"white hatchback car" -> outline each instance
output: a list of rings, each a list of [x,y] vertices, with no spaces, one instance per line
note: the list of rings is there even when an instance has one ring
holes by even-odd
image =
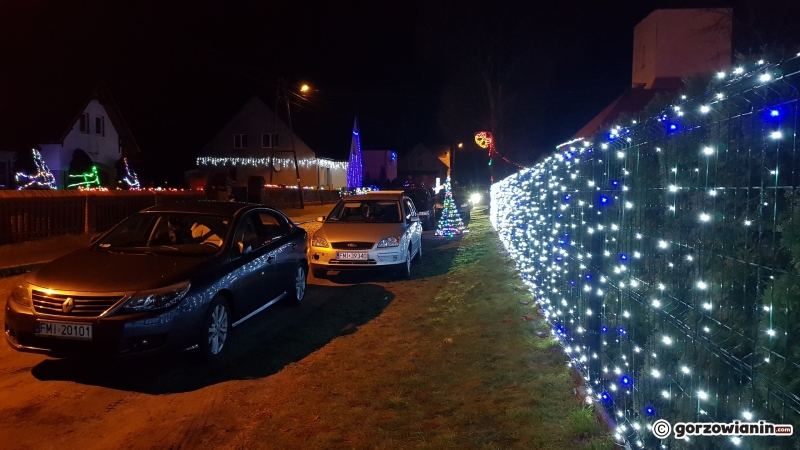
[[[413,258],[422,259],[422,228],[413,202],[400,191],[378,191],[364,195],[343,197],[327,217],[320,217],[316,220],[323,222],[322,226],[313,234],[308,252],[311,271],[318,278],[326,275],[328,270],[365,270],[381,268],[394,268],[400,277],[409,277],[411,270],[411,262]]]

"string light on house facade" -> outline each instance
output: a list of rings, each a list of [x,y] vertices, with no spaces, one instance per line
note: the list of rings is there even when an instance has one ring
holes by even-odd
[[[709,93],[678,98],[655,116],[629,120],[588,138],[568,141],[540,162],[492,185],[490,220],[536,302],[575,367],[596,392],[594,406],[605,408],[618,424],[613,434],[619,441],[643,448],[676,448],[672,439],[657,440],[648,429],[660,418],[722,422],[743,415],[779,423],[800,423],[800,386],[796,386],[797,367],[793,357],[800,352],[800,336],[793,335],[799,322],[800,234],[794,224],[800,222],[800,193],[795,175],[800,172],[800,152],[794,140],[799,114],[800,56],[779,64],[743,65],[713,78]],[[749,437],[743,437],[735,443],[759,448]],[[799,445],[800,440],[789,438],[784,445]]]
[[[247,157],[198,157],[196,160],[197,165],[201,167],[244,166],[269,168],[270,164],[270,157],[257,158]],[[298,159],[299,168],[311,168],[315,167],[346,170],[348,166],[347,162],[318,158]],[[294,168],[294,160],[291,158],[273,158],[272,160],[276,167],[289,167]]]

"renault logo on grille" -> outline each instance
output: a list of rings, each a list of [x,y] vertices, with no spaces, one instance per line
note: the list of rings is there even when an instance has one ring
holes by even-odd
[[[69,297],[63,302],[62,307],[62,311],[65,313],[69,313],[74,307],[74,301],[72,297]]]
[[[348,245],[347,243],[348,247],[354,248],[357,247],[357,244],[353,243],[349,243]]]

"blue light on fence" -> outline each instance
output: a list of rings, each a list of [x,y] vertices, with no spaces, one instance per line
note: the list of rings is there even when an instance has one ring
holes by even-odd
[[[620,379],[620,383],[626,386],[628,386],[630,385],[632,381],[630,377],[626,375]]]
[[[628,259],[628,257],[625,253],[621,253],[620,256],[620,260],[625,261],[629,260]]]
[[[611,395],[606,392],[603,392],[601,395],[601,399],[606,402],[610,402],[614,400],[613,399]]]
[[[650,406],[646,406],[645,408],[645,412],[646,414],[651,416],[655,415],[656,412],[654,407]]]
[[[781,116],[779,110],[771,110],[770,112],[770,116],[775,117]]]
[[[670,131],[671,129],[672,131],[677,130],[677,125],[673,124],[670,124],[669,127]]]

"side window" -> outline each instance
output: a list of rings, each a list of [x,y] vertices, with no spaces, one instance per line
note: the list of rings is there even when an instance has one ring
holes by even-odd
[[[237,227],[233,241],[237,246],[240,241],[243,245],[243,253],[247,253],[255,250],[261,247],[266,243],[262,236],[259,236],[258,229],[256,222],[257,216],[254,214],[249,214],[242,219]]]
[[[275,239],[279,237],[287,235],[291,231],[288,222],[283,218],[275,214],[268,211],[258,212],[258,218],[262,228],[262,232],[264,237],[267,241]]]
[[[413,216],[417,215],[416,208],[415,210],[414,206],[410,200],[406,198],[404,201],[406,213],[406,216]]]

